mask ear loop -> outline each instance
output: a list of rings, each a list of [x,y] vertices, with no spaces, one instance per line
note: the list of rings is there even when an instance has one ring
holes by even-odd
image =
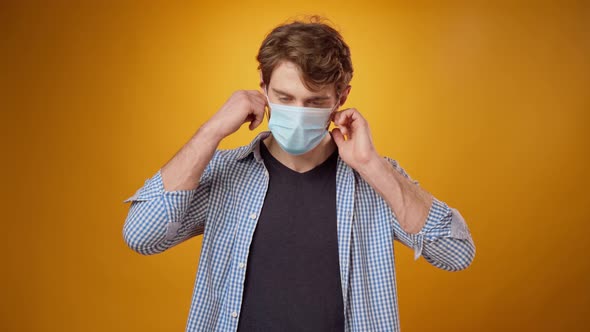
[[[265,114],[267,117],[268,121],[270,121],[270,101],[268,95],[268,91],[266,85],[265,86],[265,95],[267,102],[267,103],[265,107]]]
[[[332,121],[332,114],[335,112],[334,109],[338,109],[338,108],[340,105],[340,97],[338,93],[337,96],[337,100],[336,104],[332,107],[330,116],[327,121],[326,128],[327,129],[329,128],[330,124]]]

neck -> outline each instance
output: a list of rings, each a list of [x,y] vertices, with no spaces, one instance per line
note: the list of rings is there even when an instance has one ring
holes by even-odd
[[[320,144],[310,151],[300,155],[291,155],[283,150],[274,139],[272,135],[270,135],[262,141],[267,147],[272,156],[288,168],[301,173],[309,171],[325,161],[335,150],[337,148],[329,132],[320,143]]]

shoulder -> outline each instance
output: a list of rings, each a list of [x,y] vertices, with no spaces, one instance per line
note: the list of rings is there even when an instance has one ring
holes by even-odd
[[[249,147],[249,146],[246,145],[231,149],[218,149],[215,151],[214,158],[221,162],[234,162],[241,158],[248,151]]]
[[[214,154],[211,161],[212,166],[217,167],[221,167],[231,165],[235,165],[238,161],[242,160],[247,159],[247,155],[249,147],[247,146],[241,146],[236,148],[230,149],[217,149]]]
[[[236,170],[238,170],[248,163],[246,162],[237,163],[240,157],[246,153],[247,145],[232,149],[216,149],[211,159],[204,170],[201,181],[212,179],[222,179],[236,175]]]
[[[267,131],[258,134],[249,144],[241,146],[236,148],[230,149],[219,149],[215,151],[213,158],[214,163],[223,165],[226,164],[235,164],[239,162],[243,162],[246,164],[250,161],[260,159],[259,153],[259,147],[260,141],[268,136],[271,133]]]

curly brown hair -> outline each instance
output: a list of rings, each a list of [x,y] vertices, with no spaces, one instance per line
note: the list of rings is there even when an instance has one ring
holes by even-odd
[[[318,16],[312,16],[305,21],[296,20],[291,23],[279,25],[270,32],[263,41],[256,58],[259,63],[258,69],[262,71],[262,80],[268,87],[272,72],[277,65],[283,61],[290,61],[297,65],[300,70],[302,81],[306,88],[312,91],[316,91],[334,82],[337,94],[347,87],[352,78],[353,70],[349,48],[338,31],[324,22],[326,20]]]

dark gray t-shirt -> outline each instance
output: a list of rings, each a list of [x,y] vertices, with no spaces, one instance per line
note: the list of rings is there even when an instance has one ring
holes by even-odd
[[[336,207],[336,168],[338,155],[336,151],[325,161],[310,171],[299,173],[288,168],[275,159],[261,140],[260,147],[261,155],[269,173],[269,187],[251,244],[247,266],[238,332],[303,331],[344,332],[344,317],[342,292],[339,268]]]

